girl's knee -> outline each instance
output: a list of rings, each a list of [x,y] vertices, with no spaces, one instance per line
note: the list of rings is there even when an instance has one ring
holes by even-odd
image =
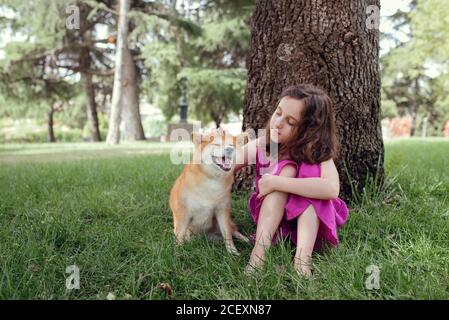
[[[278,191],[274,191],[265,196],[262,203],[268,203],[281,205],[283,206],[287,202],[288,194],[283,192]]]
[[[308,216],[317,217],[318,219],[316,211],[313,205],[310,204],[304,211],[302,215],[298,216],[300,217],[304,216]]]
[[[261,207],[261,215],[263,215],[267,214],[271,216],[275,213],[275,216],[282,215],[284,212],[284,207],[286,203],[287,199],[287,195],[285,193],[276,191],[269,194],[263,199]]]
[[[319,219],[315,209],[313,205],[309,205],[304,211],[297,219],[298,223],[298,230],[300,226],[300,225],[304,225],[306,224],[310,226],[311,225],[319,225]]]

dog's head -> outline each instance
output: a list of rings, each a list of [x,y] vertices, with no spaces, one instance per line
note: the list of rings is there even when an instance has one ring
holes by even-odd
[[[200,163],[206,171],[212,174],[221,174],[226,175],[233,171],[236,163],[236,149],[239,148],[248,142],[248,133],[243,133],[237,136],[234,136],[225,131],[219,130],[208,133],[202,134],[196,132],[192,133],[192,140],[195,145],[194,158],[195,163]]]

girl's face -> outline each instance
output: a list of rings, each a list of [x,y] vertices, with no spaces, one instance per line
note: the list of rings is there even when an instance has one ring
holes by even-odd
[[[279,103],[277,108],[273,114],[270,120],[270,137],[272,141],[281,144],[287,142],[293,135],[294,128],[300,120],[300,116],[304,108],[304,104],[303,101],[294,98],[288,97],[283,97]]]

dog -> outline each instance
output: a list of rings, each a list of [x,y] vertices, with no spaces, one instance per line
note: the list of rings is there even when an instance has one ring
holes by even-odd
[[[175,182],[171,190],[169,204],[173,214],[174,226],[174,232],[178,245],[190,239],[192,235],[203,233],[212,238],[221,235],[224,240],[227,251],[235,255],[239,254],[234,244],[232,236],[249,243],[249,239],[240,233],[231,217],[231,189],[234,179],[235,160],[237,155],[236,149],[247,143],[249,134],[243,133],[238,136],[233,136],[220,129],[206,134],[192,133],[191,138],[194,145],[193,160],[186,164],[182,172]]]

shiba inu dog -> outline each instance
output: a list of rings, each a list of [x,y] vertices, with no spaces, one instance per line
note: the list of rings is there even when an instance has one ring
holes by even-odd
[[[195,146],[192,161],[186,164],[181,174],[175,182],[170,194],[169,204],[173,214],[174,224],[174,231],[178,244],[188,240],[194,234],[204,233],[212,237],[221,234],[225,242],[226,248],[230,253],[239,255],[233,241],[232,236],[249,243],[249,240],[239,232],[231,217],[231,188],[233,183],[236,154],[236,148],[244,145],[248,140],[248,135],[244,133],[238,136],[233,136],[222,130],[218,130],[206,134],[192,133],[192,140]]]

